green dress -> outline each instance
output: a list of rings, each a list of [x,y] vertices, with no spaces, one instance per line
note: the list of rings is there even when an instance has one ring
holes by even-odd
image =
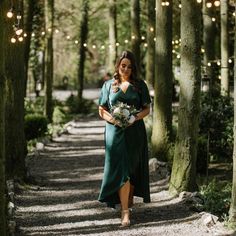
[[[115,208],[115,205],[120,203],[118,191],[122,185],[129,180],[132,185],[134,185],[134,196],[142,197],[144,202],[150,202],[149,175],[147,138],[145,126],[143,120],[138,120],[125,129],[123,129],[108,122],[106,122],[105,133],[105,162],[103,179],[98,200],[101,202],[105,202],[109,207]],[[130,84],[125,93],[120,88],[115,92],[113,91],[111,86],[115,79],[110,80],[105,82],[102,88],[99,101],[99,105],[106,107],[109,111],[112,105],[116,104],[119,101],[130,105],[134,105],[138,111],[145,105],[149,104],[151,102],[148,89],[144,81],[140,80],[135,86]]]

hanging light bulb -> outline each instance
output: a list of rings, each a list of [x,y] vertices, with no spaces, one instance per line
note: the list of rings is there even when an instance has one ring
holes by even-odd
[[[211,66],[211,62],[209,62],[206,64],[210,67]]]
[[[212,17],[212,22],[215,22],[216,20],[216,18]]]
[[[215,6],[218,7],[220,6],[220,1],[218,0],[216,0],[214,3]]]
[[[227,61],[230,63],[232,63],[232,59],[231,58]]]
[[[20,36],[18,35],[21,35],[23,33],[23,29],[18,29],[15,31],[16,35]]]
[[[75,40],[75,44],[78,44],[80,42],[77,40]]]
[[[203,1],[201,0],[197,0],[197,3],[201,3]]]
[[[27,33],[23,33],[25,34],[22,36],[27,37]]]
[[[18,19],[16,20],[21,20],[22,17],[20,12],[18,12],[16,18]]]
[[[14,14],[13,13],[13,8],[10,8],[8,12],[7,11],[7,16],[8,18],[12,18]]]
[[[96,49],[96,45],[92,45],[92,48],[95,49]]]
[[[16,40],[13,36],[11,39],[11,43],[16,43]]]
[[[221,64],[221,62],[219,61],[217,61],[217,65],[220,66]]]
[[[23,41],[23,37],[21,35],[18,39],[18,41],[22,42]]]
[[[152,27],[150,27],[150,31],[153,32],[154,30],[154,28]]]
[[[146,43],[144,43],[144,47],[147,47],[149,45]]]
[[[211,8],[212,7],[212,3],[211,2],[207,2],[206,5],[207,8]]]
[[[116,46],[118,47],[120,45],[117,41]]]

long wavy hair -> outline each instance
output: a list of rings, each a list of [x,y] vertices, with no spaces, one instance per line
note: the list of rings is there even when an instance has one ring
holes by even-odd
[[[126,50],[122,52],[121,57],[117,59],[115,67],[115,72],[113,77],[116,79],[119,84],[121,81],[119,73],[119,68],[121,61],[125,58],[127,58],[131,63],[131,71],[130,82],[134,84],[136,84],[137,80],[138,80],[137,73],[137,67],[135,57],[133,53],[130,51]]]

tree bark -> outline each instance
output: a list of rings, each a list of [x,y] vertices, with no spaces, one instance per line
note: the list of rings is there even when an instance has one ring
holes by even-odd
[[[216,32],[215,33],[215,28],[214,24],[216,24],[212,21],[213,11],[211,8],[207,8],[206,5],[206,0],[204,0],[203,3],[203,46],[205,51],[204,56],[204,64],[205,74],[209,80],[209,92],[211,93],[215,83],[214,72],[215,68],[213,67],[215,66],[212,62],[210,66],[209,67],[208,63],[213,60],[215,59],[215,49],[214,45]]]
[[[109,62],[108,71],[112,73],[114,70],[114,66],[116,61],[117,53],[117,49],[116,45],[117,39],[117,32],[116,15],[116,0],[109,0],[109,55],[108,53]]]
[[[35,3],[35,0],[30,0],[32,1],[27,1],[27,15],[25,25],[25,32],[27,33],[27,37],[25,39],[25,50],[24,54],[25,56],[24,60],[25,64],[25,97],[27,93],[26,89],[27,90],[28,72],[29,61],[30,49],[31,36],[32,32],[33,15]]]
[[[6,185],[5,180],[5,79],[6,81],[5,74],[5,52],[4,54],[6,39],[5,33],[6,23],[6,18],[5,14],[7,11],[7,1],[5,0],[4,1],[0,1],[0,235],[5,236],[6,234],[6,212],[5,185]]]
[[[236,63],[234,63],[234,128],[233,126],[234,134],[234,139],[233,158],[233,174],[232,187],[231,200],[231,204],[229,212],[229,220],[235,224],[236,224]],[[236,58],[236,34],[235,32],[234,39],[234,58]],[[235,19],[235,30],[233,31],[236,31],[236,16]],[[235,14],[236,12],[236,7],[235,9]]]
[[[221,20],[221,94],[224,96],[228,96],[229,94],[229,71],[228,64],[229,54],[228,49],[229,47],[228,42],[229,44],[228,33],[228,0],[221,0],[220,8]]]
[[[24,130],[24,106],[25,84],[24,57],[24,42],[20,42],[18,41],[14,44],[9,41],[12,36],[12,22],[9,22],[6,27],[7,41],[5,46],[6,50],[6,62],[5,66],[6,70],[6,120],[5,118],[6,130],[5,136],[6,142],[6,175],[8,179],[10,178],[25,179],[25,167],[26,145]],[[19,3],[23,10],[23,0],[16,2],[15,0],[13,5],[18,6]]]
[[[180,84],[180,95],[178,119],[178,127],[173,164],[169,189],[173,195],[182,191],[193,191],[197,189],[196,180],[196,167],[197,143],[199,122],[200,104],[200,92],[201,70],[201,58],[200,54],[201,42],[201,11],[200,4],[195,1],[197,0],[181,0],[182,7],[181,10],[181,74],[179,82]]]
[[[46,48],[45,69],[45,97],[45,114],[49,121],[52,122],[53,108],[53,100],[52,96],[53,84],[53,40],[54,20],[54,0],[46,0],[45,5],[45,14],[47,35],[46,38],[47,42],[46,43]]]
[[[155,71],[154,94],[154,109],[153,118],[152,141],[152,150],[153,156],[161,160],[167,160],[168,156],[168,150],[169,150],[172,131],[172,1],[169,1],[170,5],[168,7],[162,6],[162,0],[156,0],[156,39],[155,58],[156,66]]]
[[[149,88],[154,88],[155,67],[155,43],[154,39],[155,35],[155,0],[151,0],[147,1],[148,14],[148,18],[147,37],[147,45],[148,43],[147,50],[147,55],[146,74],[146,80]]]
[[[84,86],[84,68],[86,56],[86,46],[85,44],[87,40],[88,30],[88,11],[89,1],[87,0],[83,0],[82,9],[80,26],[79,33],[80,40],[79,53],[78,72],[78,105],[80,105],[82,101],[82,94]]]
[[[139,0],[131,0],[131,48],[133,53],[134,53],[136,60],[137,67],[138,77],[140,77],[140,68],[141,64],[140,59],[141,61],[140,50],[140,45],[141,41],[140,34],[140,4]]]

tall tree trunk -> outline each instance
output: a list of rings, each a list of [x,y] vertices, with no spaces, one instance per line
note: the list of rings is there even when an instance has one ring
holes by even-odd
[[[201,42],[201,11],[200,4],[195,0],[181,0],[182,7],[181,10],[181,74],[179,82],[180,84],[180,96],[178,120],[178,129],[173,163],[169,190],[173,194],[175,194],[185,190],[188,191],[193,191],[197,189],[196,180],[196,167],[197,143],[199,122],[200,104],[200,92],[201,70],[201,58],[200,54]]]
[[[140,59],[140,45],[141,41],[140,34],[140,4],[139,0],[131,0],[131,47],[136,59],[137,68],[138,72],[138,77],[140,77],[140,68],[141,64]]]
[[[229,95],[229,74],[228,61],[229,57],[228,46],[229,41],[228,38],[228,0],[221,0],[220,10],[221,18],[221,94],[225,96]]]
[[[108,58],[109,62],[108,69],[109,72],[113,72],[114,71],[114,67],[117,55],[117,49],[116,45],[117,39],[117,33],[116,14],[116,0],[109,0],[109,51]]]
[[[204,56],[204,60],[205,74],[209,80],[210,84],[209,85],[209,92],[211,93],[212,90],[214,86],[215,81],[214,74],[214,65],[213,63],[210,67],[208,64],[210,60],[211,61],[215,59],[215,47],[213,46],[215,41],[215,36],[216,34],[214,24],[215,24],[212,20],[213,12],[212,8],[207,8],[206,5],[207,0],[204,0],[203,3],[203,43],[205,51]]]
[[[155,43],[154,39],[155,35],[155,0],[148,0],[147,2],[148,14],[147,12],[148,18],[147,37],[147,45],[148,43],[147,50],[147,55],[146,74],[146,79],[148,86],[153,88],[154,87],[155,67]]]
[[[50,122],[52,122],[53,108],[52,90],[53,88],[53,41],[54,21],[54,0],[45,0],[45,14],[46,26],[47,34],[46,39],[47,37],[46,48],[46,54],[45,73],[46,73],[45,77],[46,81],[45,86],[45,114]]]
[[[152,151],[154,156],[161,160],[167,160],[168,156],[168,151],[170,146],[170,142],[172,126],[172,1],[169,1],[170,5],[168,7],[162,6],[162,0],[156,0],[156,39],[155,58],[156,66],[155,71],[154,94],[155,94],[154,99],[153,127],[152,132]]]
[[[25,50],[24,54],[25,56],[24,60],[25,64],[25,95],[26,97],[27,90],[28,72],[29,59],[30,51],[30,46],[32,30],[33,15],[35,3],[35,0],[30,0],[32,1],[26,1],[27,3],[27,15],[25,24],[25,28],[26,30],[27,36],[25,39]]]
[[[5,185],[5,79],[6,81],[5,74],[5,43],[6,39],[5,35],[6,21],[6,17],[5,15],[7,11],[7,2],[7,0],[0,1],[0,235],[5,236],[6,234],[6,212]]]
[[[13,44],[8,40],[6,43],[6,65],[5,63],[6,71],[6,118],[5,122],[6,126],[6,170],[7,178],[14,178],[21,179],[25,178],[25,167],[26,145],[24,130],[24,106],[25,84],[24,57],[24,43],[18,41]],[[6,26],[7,33],[7,37],[9,40],[12,36],[12,22]],[[19,1],[14,1],[14,5],[16,6],[20,5],[23,10],[23,0]]]
[[[87,0],[83,0],[83,1],[80,26],[79,33],[80,40],[79,53],[78,73],[78,104],[80,105],[82,101],[82,95],[84,84],[84,67],[86,56],[86,46],[85,44],[87,40],[88,30],[88,7],[89,1]]]
[[[234,124],[233,128],[234,132],[234,139],[233,158],[233,174],[232,187],[231,200],[231,204],[229,212],[229,217],[230,221],[236,224],[236,62],[234,62]],[[234,35],[234,58],[236,58],[236,33]],[[235,18],[235,28],[234,32],[236,32],[236,17]],[[235,9],[235,15],[236,13],[236,7]]]

